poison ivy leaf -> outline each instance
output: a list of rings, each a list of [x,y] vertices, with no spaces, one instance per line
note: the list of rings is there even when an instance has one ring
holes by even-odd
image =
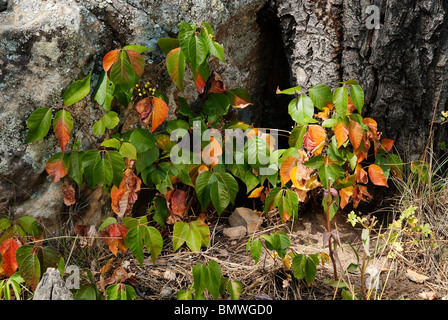
[[[142,172],[151,166],[158,158],[160,154],[159,149],[154,146],[152,148],[140,153],[137,154],[137,159],[135,163],[137,173],[141,173]]]
[[[210,293],[214,298],[214,299],[218,299],[219,294],[219,290],[221,282],[221,270],[217,262],[212,260],[211,260],[207,262],[208,266],[203,270],[205,271],[204,280],[205,286]]]
[[[125,162],[123,156],[117,151],[116,151],[109,150],[104,153],[104,157],[109,160],[112,166],[113,176],[112,182],[115,186],[119,186],[123,176],[123,172],[125,168]]]
[[[240,88],[230,90],[226,91],[226,95],[228,96],[230,105],[236,108],[241,109],[242,109],[250,105],[252,105],[251,98],[248,92],[244,89]]]
[[[315,278],[317,271],[315,262],[310,258],[307,258],[305,264],[305,281],[309,284],[313,282]]]
[[[223,46],[218,43],[214,40],[213,30],[208,26],[201,29],[200,35],[204,40],[207,46],[209,53],[224,62],[225,61],[224,54]]]
[[[102,118],[104,123],[104,126],[108,129],[112,129],[116,127],[119,123],[119,121],[120,121],[117,113],[112,111],[107,112]]]
[[[350,87],[350,95],[355,106],[359,113],[360,114],[361,114],[363,106],[364,106],[364,94],[363,90],[359,85],[355,84]]]
[[[69,157],[69,171],[68,173],[73,180],[80,186],[84,185],[83,184],[83,177],[84,169],[82,166],[82,152],[72,152]]]
[[[104,237],[112,253],[117,257],[118,250],[125,252],[127,251],[127,247],[125,243],[125,239],[129,230],[127,226],[117,223],[111,223],[105,228],[101,231],[101,236]]]
[[[324,128],[318,125],[309,125],[308,127],[308,131],[311,139],[313,143],[314,147],[310,150],[308,151],[313,151],[315,156],[319,155],[322,151],[325,145],[326,137],[326,132]]]
[[[131,50],[120,50],[117,59],[112,66],[108,72],[108,76],[115,86],[120,88],[120,91],[127,91],[132,88],[142,74],[144,67],[144,60],[139,53]],[[137,55],[128,55],[128,52],[135,52]],[[140,57],[138,59],[138,54]],[[142,66],[142,62],[143,64],[143,69]],[[132,60],[130,59],[135,58]]]
[[[40,279],[41,275],[41,265],[38,257],[38,253],[32,245],[26,245],[19,248],[18,249],[16,254],[18,266],[20,270],[20,273],[22,277],[28,284],[32,286],[33,290],[35,290]]]
[[[229,193],[228,192],[227,188],[224,184],[217,180],[214,180],[210,187],[210,196],[213,204],[219,215],[223,214],[222,213],[228,205],[230,201]]]
[[[384,148],[385,151],[389,152],[392,148],[394,144],[394,140],[385,138],[381,140],[381,144],[382,148]]]
[[[138,153],[142,153],[148,150],[153,148],[156,142],[156,140],[152,134],[146,130],[144,129],[137,129],[132,132],[129,142],[132,143],[136,149]]]
[[[215,93],[211,93],[208,97],[203,108],[203,112],[207,115],[210,116],[214,116],[218,117],[227,114],[228,110],[230,104],[229,99],[225,94]]]
[[[95,135],[98,136],[102,136],[105,132],[105,128],[106,130],[105,124],[103,120],[104,119],[99,119],[101,120],[96,121],[93,126],[92,130]]]
[[[114,138],[110,139],[108,139],[103,141],[101,144],[101,146],[108,148],[113,148],[119,150],[121,145],[121,143],[118,139]]]
[[[93,170],[93,174],[95,178],[95,181],[97,185],[102,185],[104,186],[111,185],[113,178],[113,169],[112,164],[108,158],[106,157],[103,158],[99,157],[96,160]]]
[[[370,179],[371,180],[373,184],[380,186],[384,186],[388,187],[387,181],[383,171],[383,169],[381,169],[381,167],[375,164],[371,164],[369,167],[368,171]]]
[[[158,43],[158,45],[164,53],[165,55],[169,55],[167,54],[174,49],[178,48],[180,44],[179,45],[179,40],[175,38],[159,38]]]
[[[128,45],[123,47],[123,50],[130,50],[135,51],[141,54],[142,53],[146,51],[151,50],[150,48],[144,46],[138,45]]]
[[[278,87],[276,93],[277,94],[283,94],[292,95],[299,94],[301,92],[301,88],[300,86],[296,86],[287,89],[281,90]]]
[[[336,110],[336,111],[339,115],[344,116],[347,114],[348,98],[348,92],[346,88],[344,87],[337,87],[333,93],[333,102],[335,106]]]
[[[47,162],[45,168],[47,172],[51,178],[52,182],[56,183],[68,173],[70,164],[69,159],[67,155],[60,152],[50,157],[50,158]]]
[[[303,142],[303,138],[307,130],[307,126],[305,125],[297,125],[299,126],[295,126],[291,132],[288,142],[290,147],[294,147],[299,150],[302,146]]]
[[[348,186],[350,187],[346,187],[339,190],[339,195],[341,199],[340,204],[341,209],[343,209],[348,203],[350,198],[353,194],[353,191],[354,187],[352,186]]]
[[[288,112],[294,121],[301,125],[307,124],[309,122],[308,119],[312,118],[314,114],[314,106],[312,100],[307,96],[301,96],[298,98],[294,98],[289,104],[288,108]]]
[[[25,143],[30,143],[41,139],[46,136],[51,126],[51,117],[52,113],[50,108],[38,108],[31,114],[27,121],[27,127],[29,131],[26,138]]]
[[[229,293],[231,297],[231,300],[239,300],[242,290],[242,286],[240,282],[235,280],[236,281],[228,281],[227,284],[227,290]]]
[[[308,91],[309,92],[309,96],[312,101],[317,108],[321,110],[323,110],[327,105],[327,103],[332,103],[332,95],[331,90],[328,86],[323,84],[319,84],[319,85],[312,86]]]
[[[29,235],[38,238],[42,231],[43,231],[37,224],[37,222],[35,218],[30,216],[24,216],[19,219],[20,224],[26,233]]]
[[[69,106],[81,100],[89,93],[90,89],[91,71],[88,76],[81,80],[78,80],[69,85],[63,94],[63,101],[66,106]]]
[[[155,264],[155,261],[162,251],[163,247],[163,239],[159,231],[155,228],[151,226],[144,226],[144,240],[145,246],[149,252],[150,253],[153,264]]]
[[[174,224],[173,229],[173,252],[175,252],[185,243],[187,235],[190,229],[189,224],[184,222],[180,221]]]
[[[344,124],[343,122],[338,122],[334,127],[334,133],[336,137],[337,145],[338,148],[342,145],[347,141],[348,137],[349,130],[348,129]]]
[[[143,225],[141,229],[138,225],[129,229],[124,240],[126,245],[140,264],[140,266],[143,266],[143,261],[144,257],[143,250],[143,244],[142,239],[144,235],[142,229],[147,227]]]
[[[151,123],[151,132],[153,132],[157,127],[161,125],[168,116],[169,109],[166,103],[163,99],[156,97],[151,98],[147,97],[139,101],[136,106],[136,110],[139,112],[143,125],[147,125]]]
[[[292,268],[294,275],[295,278],[300,280],[300,279],[304,278],[305,274],[305,272],[306,256],[303,254],[297,254],[293,257],[292,262]]]
[[[272,209],[272,207],[274,203],[274,201],[279,194],[281,194],[282,190],[280,187],[275,187],[270,191],[265,200],[264,210],[264,214],[265,213]]]
[[[9,238],[5,240],[1,243],[0,249],[0,253],[2,256],[2,260],[3,268],[7,275],[11,277],[16,271],[18,267],[18,263],[16,259],[16,251],[19,249],[20,245],[18,241],[14,238]]]
[[[196,69],[192,70],[193,74],[193,78],[197,92],[201,94],[204,92],[206,84],[207,81],[210,73],[209,68],[207,61],[204,61],[201,65],[196,68]]]
[[[167,55],[167,60],[166,65],[168,73],[172,80],[179,90],[183,91],[183,82],[185,70],[185,56],[181,48],[177,47],[170,51]]]
[[[207,44],[203,38],[199,36],[195,35],[194,35],[189,39],[188,46],[188,53],[189,61],[191,65],[191,69],[194,70],[204,62],[208,53],[208,49]]]
[[[345,172],[342,167],[336,164],[328,164],[330,165],[325,165],[320,167],[318,170],[319,177],[322,184],[324,188],[328,190],[335,181],[335,180],[342,179],[344,178]],[[330,180],[330,185],[328,185],[328,184]]]
[[[102,71],[100,76],[94,96],[94,100],[100,105],[107,111],[110,111],[111,105],[114,95],[115,86],[112,81],[108,78],[106,72]]]
[[[124,157],[126,157],[133,160],[137,159],[137,151],[135,147],[131,143],[127,142],[123,142],[123,143],[120,148],[119,151],[122,155]]]
[[[207,207],[211,200],[210,191],[211,185],[213,181],[217,179],[216,178],[213,173],[214,172],[208,171],[204,171],[200,173],[196,179],[196,183],[195,187],[197,196],[203,210]]]
[[[355,150],[356,150],[360,147],[363,137],[363,130],[361,126],[358,122],[351,120],[350,120],[348,132],[350,141],[354,149]]]
[[[70,112],[63,109],[57,112],[53,120],[53,128],[55,135],[59,142],[60,147],[63,153],[65,153],[65,149],[67,144],[71,137],[70,133],[73,127],[73,123]]]
[[[161,227],[164,227],[166,222],[168,210],[166,200],[163,198],[159,197],[155,197],[153,201],[153,207],[155,211],[153,218]]]
[[[255,264],[258,262],[261,255],[261,252],[262,246],[261,242],[258,238],[251,243],[250,252],[251,255],[255,262]]]

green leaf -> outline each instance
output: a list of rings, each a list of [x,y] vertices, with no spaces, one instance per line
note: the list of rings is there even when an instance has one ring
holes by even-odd
[[[198,115],[193,112],[190,107],[186,99],[182,97],[178,97],[179,110],[178,108],[178,110],[180,114],[186,116],[190,118],[196,118]]]
[[[301,91],[301,86],[297,86],[293,87],[279,91],[277,91],[277,94],[285,94],[290,95],[299,94]]]
[[[229,99],[225,94],[217,93],[211,93],[208,97],[203,108],[203,113],[209,116],[214,116],[218,117],[227,114],[230,104]]]
[[[210,186],[213,181],[213,179],[216,179],[211,171],[202,171],[198,176],[196,180],[196,188],[195,186],[197,196],[203,210],[205,210],[211,200],[210,193]]]
[[[175,84],[179,90],[183,92],[183,82],[185,70],[186,59],[183,51],[179,48],[174,48],[176,49],[171,50],[167,55],[166,65],[168,73]]]
[[[213,34],[211,28],[205,28],[201,29],[200,35],[206,44],[207,48],[211,55],[212,55],[216,57],[222,61],[225,62],[223,46],[213,40]]]
[[[267,213],[274,204],[274,201],[278,194],[282,192],[282,189],[279,187],[275,187],[270,191],[265,200],[264,209],[263,213]]]
[[[288,112],[293,120],[299,124],[303,125],[308,123],[309,118],[312,118],[314,114],[314,106],[312,100],[307,96],[304,95],[294,99],[289,103]]]
[[[189,229],[185,237],[185,241],[187,245],[193,252],[195,251],[199,251],[201,247],[202,243],[202,238],[200,232],[196,230],[189,228]]]
[[[205,273],[204,278],[205,286],[210,293],[214,298],[214,299],[218,299],[219,294],[219,290],[221,282],[221,270],[218,263],[212,260],[208,261],[208,266],[209,267],[205,268]]]
[[[121,92],[127,91],[134,87],[134,84],[139,80],[139,75],[135,72],[133,68],[130,60],[126,51],[124,50],[120,50],[117,60],[113,65],[108,74],[111,80],[117,88],[118,87]]]
[[[258,239],[257,239],[253,241],[250,248],[250,253],[255,262],[255,264],[258,262],[261,255],[261,251],[262,247],[261,241]]]
[[[38,108],[31,114],[27,121],[27,125],[28,131],[25,143],[30,143],[44,138],[47,134],[51,126],[51,117],[52,113],[50,108]]]
[[[144,255],[143,252],[143,244],[142,239],[143,235],[138,225],[134,227],[130,228],[127,233],[125,239],[125,243],[126,245],[135,257],[140,264],[140,266],[143,266]]]
[[[343,300],[357,300],[356,296],[352,295],[351,293],[344,289],[342,289],[342,296]]]
[[[334,91],[333,96],[333,102],[335,106],[336,110],[337,113],[341,116],[345,116],[347,112],[348,100],[348,92],[346,88],[344,87],[339,87]]]
[[[107,76],[106,72],[102,71],[94,94],[94,100],[100,105],[107,111],[110,111],[111,107],[111,104],[114,97],[113,93],[114,95],[115,86],[112,81],[111,82]]]
[[[153,148],[156,143],[156,139],[154,137],[148,130],[142,129],[137,129],[132,132],[129,142],[132,143],[136,149],[138,153],[141,153]]]
[[[166,128],[168,133],[171,134],[174,130],[179,129],[183,129],[188,131],[190,127],[189,123],[183,120],[174,119],[176,120],[171,120],[167,122],[167,126]]]
[[[72,152],[69,156],[70,167],[69,168],[69,173],[70,177],[80,186],[84,185],[83,184],[83,177],[84,169],[82,165],[82,156],[83,152]]]
[[[92,285],[88,286],[80,286],[80,288],[76,290],[74,290],[73,295],[74,300],[86,300],[90,301],[93,300],[97,300],[97,292],[94,286]]]
[[[141,54],[142,53],[146,51],[151,50],[150,48],[144,46],[138,45],[128,45],[121,48],[124,50],[131,50],[136,51]]]
[[[227,290],[229,293],[231,297],[231,300],[239,300],[242,290],[242,286],[240,282],[238,281],[228,281],[227,284]]]
[[[237,182],[231,174],[224,172],[216,172],[215,175],[218,181],[222,182],[226,187],[228,192],[230,202],[235,204],[235,200],[238,192],[238,184]]]
[[[203,295],[202,294],[205,288],[205,272],[206,266],[202,264],[198,264],[193,267],[192,271],[193,279],[193,285],[195,292],[195,296]]]
[[[160,48],[164,53],[166,55],[172,50],[179,47],[180,46],[179,41],[178,39],[174,38],[159,38],[158,43],[158,45]]]
[[[114,138],[110,139],[108,139],[103,141],[101,144],[101,146],[108,148],[114,148],[118,150],[120,149],[121,143],[118,139]]]
[[[39,237],[40,233],[41,233],[42,229],[38,227],[37,222],[35,218],[30,216],[24,216],[19,219],[20,224],[25,232],[29,235],[33,236],[34,237]]]
[[[117,221],[115,217],[110,217],[106,218],[100,226],[98,230],[99,233],[104,229],[111,224],[116,223]]]
[[[25,281],[34,288],[36,288],[41,276],[41,267],[38,256],[37,252],[34,251],[34,247],[30,245],[23,245],[17,249],[16,254],[16,258],[20,274]]]
[[[126,157],[133,160],[137,159],[137,151],[135,147],[131,143],[127,142],[123,142],[123,143],[120,148],[119,151],[122,155],[124,157]]]
[[[350,88],[350,95],[355,106],[359,113],[360,114],[361,114],[363,106],[364,106],[364,93],[362,88],[358,85],[352,85]]]
[[[215,179],[213,183],[210,187],[210,194],[212,202],[219,215],[223,214],[222,213],[227,207],[230,201],[230,200],[229,194],[226,185]]]
[[[318,109],[323,110],[324,107],[326,107],[327,103],[332,103],[332,94],[331,90],[328,86],[323,84],[319,84],[312,87],[308,89],[309,95],[309,96],[314,104]]]
[[[339,179],[343,179],[345,175],[345,172],[342,167],[336,164],[331,164],[327,166],[322,166],[318,168],[318,172],[320,180],[324,188],[328,190],[334,182],[334,181]],[[330,185],[327,184],[330,179]]]
[[[115,186],[119,187],[121,181],[123,176],[123,172],[125,168],[125,162],[123,156],[117,151],[107,150],[104,154],[104,158],[108,159],[112,166],[113,173],[113,177],[112,182]]]
[[[11,221],[7,218],[4,218],[0,219],[0,232],[1,232],[7,229],[11,226]]]
[[[294,127],[292,131],[288,140],[289,146],[294,148],[299,149],[302,147],[303,142],[303,138],[307,130],[307,126],[305,125],[299,125],[295,127]]]
[[[107,129],[112,129],[118,125],[120,120],[117,113],[112,111],[107,112],[102,118],[105,126]]]
[[[324,165],[324,161],[321,155],[312,158],[308,161],[304,163],[304,165],[312,169],[318,169]]]
[[[204,62],[208,53],[208,48],[207,44],[203,38],[199,36],[195,35],[194,35],[189,39],[188,46],[188,53],[189,61],[191,65],[191,69],[194,70]]]
[[[315,278],[317,271],[315,262],[310,258],[307,258],[305,264],[305,281],[309,284],[313,282]]]
[[[173,231],[173,252],[175,252],[185,243],[187,234],[189,232],[190,228],[188,224],[184,222],[180,221],[174,224]]]
[[[111,184],[113,180],[113,168],[111,163],[110,160],[105,157],[104,158],[98,157],[100,158],[97,158],[93,169],[94,179],[94,180],[98,186],[99,185],[106,186]]]
[[[137,154],[137,159],[135,163],[137,172],[138,173],[142,172],[153,164],[158,158],[160,154],[159,153],[159,149],[155,147],[152,148],[140,153]]]
[[[103,120],[104,119],[99,119],[101,120],[96,121],[92,128],[93,132],[96,136],[102,136],[105,132],[105,128],[106,130],[105,124]]]
[[[305,274],[305,270],[306,256],[303,254],[297,254],[293,257],[292,262],[292,268],[294,275],[295,278],[300,280],[300,279],[304,278]]]
[[[145,246],[150,253],[153,264],[155,264],[155,261],[162,251],[163,247],[163,239],[159,231],[153,227],[151,226],[148,226],[144,227],[144,231],[145,229],[144,238]]]
[[[81,100],[89,93],[90,89],[91,71],[88,76],[81,80],[78,80],[69,85],[63,94],[63,101],[66,106],[69,106]]]

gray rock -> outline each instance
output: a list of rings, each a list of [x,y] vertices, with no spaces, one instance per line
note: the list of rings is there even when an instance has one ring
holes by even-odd
[[[229,217],[228,221],[231,227],[238,227],[242,226],[246,228],[247,232],[249,235],[256,231],[261,225],[263,219],[257,215],[254,211],[248,208],[238,207],[234,211]]]
[[[70,290],[66,287],[64,282],[60,275],[59,270],[52,268],[48,268],[44,274],[35,291],[34,295],[33,300],[73,300],[73,296]]]
[[[241,226],[230,227],[226,228],[223,229],[223,235],[227,237],[231,240],[235,239],[239,239],[247,235],[247,230],[246,226],[241,225]]]

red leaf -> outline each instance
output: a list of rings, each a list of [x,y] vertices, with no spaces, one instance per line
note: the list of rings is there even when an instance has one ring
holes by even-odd
[[[363,138],[363,131],[361,126],[358,122],[351,120],[350,119],[349,128],[349,135],[350,141],[355,151],[359,148],[359,147]]]
[[[385,150],[388,152],[391,150],[394,144],[394,140],[385,138],[381,140],[381,145],[384,149]]]
[[[185,69],[185,57],[183,53],[179,47],[174,49],[173,49],[167,54],[166,63],[167,70],[172,80],[176,85],[179,90],[183,91],[183,81]]]
[[[353,191],[352,200],[353,198],[353,207],[356,208],[360,202],[361,201],[365,201],[372,198],[372,196],[368,193],[367,188],[366,186],[358,185],[356,185]]]
[[[118,60],[118,56],[120,51],[121,50],[117,49],[109,52],[104,56],[103,61],[103,68],[105,72],[108,72],[116,61]]]
[[[67,144],[71,137],[70,133],[73,126],[73,122],[72,122],[70,113],[64,110],[60,110],[60,111],[56,113],[53,123],[53,127],[55,135],[59,142],[60,148],[61,146],[62,153],[65,153],[65,149]]]
[[[222,79],[219,74],[214,71],[212,75],[211,85],[210,86],[209,93],[224,93],[228,90],[227,86],[224,83]]]
[[[364,124],[368,126],[370,131],[372,132],[374,139],[377,139],[377,123],[374,119],[368,118],[364,118],[363,121]]]
[[[112,253],[116,256],[119,250],[125,252],[127,251],[127,247],[124,241],[125,238],[129,229],[127,226],[117,223],[113,223],[108,226],[102,231],[101,236],[106,238],[106,242],[107,242]]]
[[[68,166],[64,160],[63,156],[60,157],[50,158],[48,162],[46,164],[45,168],[48,174],[50,175],[52,182],[56,183],[68,173]]]
[[[326,140],[326,132],[324,128],[318,125],[309,125],[308,130],[310,137],[312,140],[315,146],[316,147],[311,150],[314,150],[314,155],[316,156],[320,154],[322,151],[324,147],[324,143]],[[315,149],[316,148],[319,148],[316,150],[313,149]]]
[[[130,213],[132,206],[136,201],[138,197],[136,192],[140,191],[141,183],[141,179],[137,177],[131,169],[126,169],[123,175],[122,181],[120,183],[119,188],[113,186],[111,190],[111,198],[112,202],[111,206],[113,211],[121,218],[127,213]]]
[[[140,77],[143,75],[145,67],[145,61],[143,57],[139,52],[132,50],[126,50],[127,53],[133,69],[135,73],[139,75]]]
[[[372,163],[369,167],[368,171],[370,179],[371,180],[373,184],[380,186],[384,186],[388,187],[387,181],[384,175],[382,168],[377,165],[373,164]]]
[[[357,178],[357,183],[361,183],[366,184],[368,183],[368,176],[366,171],[362,168],[360,164],[357,164],[355,169],[355,173]]]
[[[16,271],[18,267],[18,265],[16,259],[16,252],[20,245],[17,241],[17,240],[13,238],[8,238],[10,239],[5,240],[0,247],[0,252],[2,256],[3,270],[9,275],[7,276],[12,276]]]
[[[168,207],[171,211],[174,214],[182,218],[186,210],[186,205],[187,195],[185,191],[181,190],[169,190],[167,193],[166,198],[168,202]]]

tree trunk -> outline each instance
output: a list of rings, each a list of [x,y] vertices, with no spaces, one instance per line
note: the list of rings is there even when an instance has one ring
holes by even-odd
[[[434,117],[435,145],[447,138],[445,129],[439,126],[441,111],[447,109],[448,85],[448,67],[447,58],[448,36],[448,2],[444,0],[393,0],[373,1],[380,14],[378,18],[378,29],[368,27],[372,21],[373,12],[367,10],[372,1],[358,0],[301,0],[277,0],[270,3],[276,7],[285,50],[290,66],[292,83],[306,88],[319,83],[337,86],[337,82],[355,79],[364,88],[366,101],[363,114],[377,120],[379,129],[386,137],[394,139],[399,152],[404,158],[415,160],[424,153],[432,123]]]

